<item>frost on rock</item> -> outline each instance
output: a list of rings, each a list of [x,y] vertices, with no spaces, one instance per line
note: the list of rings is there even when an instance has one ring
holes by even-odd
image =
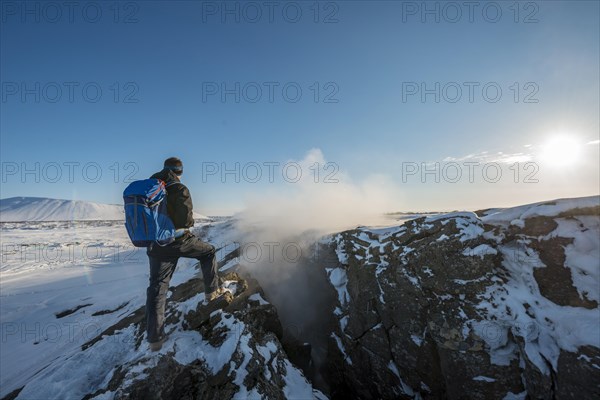
[[[487,311],[487,317],[494,320],[488,323],[488,328],[494,331],[494,336],[481,331],[481,335],[487,342],[494,356],[496,349],[505,341],[509,331],[513,336],[521,338],[524,343],[524,350],[531,362],[543,373],[549,375],[552,369],[556,371],[561,349],[575,353],[579,347],[588,345],[600,347],[600,324],[598,309],[590,309],[558,305],[541,295],[533,271],[538,262],[523,262],[532,259],[519,249],[512,247],[502,247],[501,251],[504,257],[503,265],[510,273],[507,283],[489,286],[478,307]]]
[[[524,391],[516,394],[512,392],[508,392],[503,398],[502,400],[525,400],[527,397],[527,391]]]
[[[332,333],[331,336],[335,341],[337,345],[339,350],[342,354],[344,359],[347,363],[351,365],[353,364],[351,359],[348,355],[340,338],[334,333]]]
[[[345,269],[337,267],[339,268],[327,269],[329,280],[336,290],[338,294],[339,303],[344,306],[349,302],[350,298],[347,288],[348,278]]]
[[[468,248],[465,249],[462,254],[466,256],[478,256],[482,258],[486,255],[493,255],[497,254],[497,250],[486,244],[482,244],[472,249]]]
[[[589,234],[589,230],[594,231],[600,231],[599,226],[600,222],[597,218],[586,216],[575,219],[562,219],[558,220],[558,228],[553,232],[556,236],[574,239],[572,244],[566,246],[565,251],[565,266],[571,270],[571,275],[574,285],[577,289],[582,299],[585,297],[600,303],[598,284],[600,280],[600,237]]]
[[[557,217],[562,213],[571,211],[597,207],[599,206],[599,200],[598,196],[590,196],[581,198],[569,199],[563,199],[526,205],[504,209],[492,209],[485,211],[485,215],[482,217],[482,221],[489,224],[505,224],[513,222],[515,220],[525,220],[536,216]]]
[[[476,376],[478,377],[474,377],[473,380],[478,381],[489,382],[493,382],[497,381],[495,379],[484,376]]]
[[[256,293],[248,297],[248,300],[252,301],[256,301],[260,304],[258,305],[264,305],[271,304],[264,300],[260,294],[261,293]]]

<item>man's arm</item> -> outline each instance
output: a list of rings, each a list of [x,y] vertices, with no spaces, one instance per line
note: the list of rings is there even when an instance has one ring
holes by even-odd
[[[190,193],[188,189],[185,185],[179,183],[173,185],[168,195],[167,202],[168,207],[170,210],[170,215],[176,228],[189,228],[194,225],[193,212],[193,205]]]

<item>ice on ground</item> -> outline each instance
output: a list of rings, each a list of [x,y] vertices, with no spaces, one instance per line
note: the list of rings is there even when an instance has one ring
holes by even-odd
[[[379,238],[379,241],[383,240],[390,236],[392,236],[406,229],[403,225],[398,226],[394,225],[395,226],[377,227],[366,227],[362,229],[366,232],[369,232],[375,235]]]
[[[344,357],[344,359],[347,363],[351,365],[353,364],[351,359],[347,353],[341,340],[336,334],[332,332],[330,336],[334,339],[338,347],[338,348]]]
[[[260,399],[260,395],[254,390],[249,391],[244,382],[245,379],[248,374],[246,367],[252,358],[253,354],[253,350],[249,345],[249,341],[251,338],[251,334],[245,334],[240,337],[239,344],[239,352],[243,355],[243,359],[240,365],[236,366],[232,360],[229,364],[229,373],[235,373],[235,380],[232,382],[240,388],[238,392],[234,395],[233,399],[245,400],[248,399]]]
[[[474,381],[479,381],[490,382],[494,382],[497,381],[493,378],[488,377],[484,376],[478,376],[473,378]]]
[[[520,228],[524,228],[525,227],[525,223],[524,220],[519,219],[515,219],[510,222],[510,225],[516,226]]]
[[[461,253],[464,255],[473,257],[478,256],[483,259],[485,255],[495,255],[497,254],[497,250],[486,244],[482,244],[474,248],[467,248]]]
[[[200,292],[185,301],[181,302],[177,305],[177,310],[181,312],[184,315],[188,314],[188,313],[196,310],[199,303],[204,302],[206,297],[204,293]]]
[[[416,345],[420,347],[421,346],[423,342],[423,338],[412,333],[411,338]]]
[[[600,348],[600,316],[597,309],[588,309],[580,307],[560,306],[541,295],[533,270],[540,265],[540,261],[525,252],[523,248],[508,245],[498,246],[503,258],[503,265],[509,273],[507,283],[491,285],[482,297],[478,308],[486,311],[488,321],[481,321],[471,324],[477,334],[485,340],[489,347],[493,362],[504,365],[515,357],[515,349],[505,347],[509,329],[513,335],[523,337],[524,349],[528,357],[543,374],[550,374],[546,359],[550,362],[553,369],[557,369],[558,358],[561,350],[576,352],[579,347],[588,345]],[[529,305],[529,311],[524,305]]]
[[[347,326],[349,317],[347,316],[343,316],[339,321],[341,332],[345,332],[345,330]]]
[[[376,247],[380,247],[381,243],[379,238],[376,234],[375,236],[374,234],[375,238],[373,238],[366,232],[368,231],[362,231],[355,237],[360,240],[367,243],[369,245],[366,247],[371,247],[375,246]]]
[[[239,261],[237,258],[233,258],[226,262],[223,266],[219,268],[219,271],[222,272],[226,271],[238,265],[239,265]]]
[[[388,362],[388,369],[399,379],[401,392],[409,396],[416,398],[420,398],[420,395],[415,393],[413,389],[403,381],[401,377],[397,366],[393,360],[390,360],[389,364]]]
[[[463,242],[480,236],[484,231],[481,221],[475,213],[466,211],[459,212],[455,212],[425,217],[425,221],[430,223],[438,221],[442,221],[442,224],[446,224],[450,221],[454,221],[460,232],[460,241]],[[447,235],[442,235],[436,240],[441,241],[448,239]]]
[[[457,218],[455,219],[457,227],[460,231],[460,242],[464,242],[468,240],[474,239],[478,237],[484,233],[484,230],[482,226],[481,221],[477,218],[470,217],[468,218]]]
[[[388,369],[393,372],[396,377],[400,378],[400,375],[397,367],[395,363],[391,360],[390,361],[388,364]]]
[[[148,260],[143,249],[134,248],[130,243],[123,225],[119,222],[109,223],[87,222],[88,223],[61,224],[55,223],[47,229],[29,229],[31,224],[19,224],[10,229],[2,228],[3,258],[0,283],[0,319],[3,337],[0,372],[0,396],[5,396],[8,392],[24,385],[37,371],[66,354],[79,351],[81,345],[95,337],[110,326],[145,303],[145,292],[148,282]],[[17,244],[25,252],[7,253],[4,246],[11,243]],[[54,243],[58,243],[63,252],[59,253],[55,250],[50,254],[45,251]]]
[[[439,236],[436,240],[438,242],[439,242],[449,239],[449,236],[445,235],[447,234],[443,234]]]
[[[259,305],[265,305],[270,304],[270,303],[263,299],[259,292],[254,294],[248,297],[248,300],[253,301],[258,301],[259,303]]]
[[[461,218],[466,219],[478,219],[477,215],[475,213],[466,211],[462,211],[460,212],[455,212],[440,214],[429,216],[428,215],[425,219],[426,222],[434,222],[443,219]]]
[[[299,370],[292,365],[288,359],[284,360],[286,373],[283,377],[286,385],[283,388],[284,395],[289,399],[310,399],[314,398],[312,385],[309,383]]]
[[[68,399],[82,398],[88,393],[90,388],[99,386],[105,381],[106,371],[111,371],[116,365],[133,360],[140,355],[130,352],[135,342],[135,328],[131,326],[97,343],[93,351],[77,351],[73,354],[60,357],[49,366],[36,374],[35,379],[28,383],[19,394],[19,398],[26,399],[40,398],[42,393],[45,398]]]
[[[338,267],[339,268],[328,268],[326,269],[329,279],[331,283],[335,288],[338,293],[338,299],[341,305],[344,306],[350,301],[350,297],[347,290],[347,286],[348,280],[346,270],[342,268]]]
[[[525,400],[527,397],[527,391],[523,391],[523,392],[517,394],[510,392],[508,392],[502,400]]]
[[[537,216],[547,216],[552,217],[557,216],[561,213],[570,210],[578,208],[596,207],[600,206],[600,196],[590,196],[586,197],[573,199],[562,199],[531,204],[503,209],[491,209],[486,211],[485,215],[481,218],[484,223],[493,224],[505,224],[512,223],[516,220],[522,220]]]
[[[269,362],[273,356],[277,351],[277,347],[273,342],[269,341],[264,346],[258,345],[256,347],[259,352],[263,357],[266,362]]]
[[[570,269],[574,287],[577,289],[581,298],[587,297],[588,299],[600,302],[600,292],[599,288],[600,276],[600,236],[590,234],[590,231],[595,232],[600,231],[600,223],[597,217],[589,216],[581,216],[574,219],[557,219],[558,227],[550,234],[568,238],[574,238],[573,243],[565,247],[565,266]]]
[[[224,290],[228,292],[234,297],[237,292],[237,281],[227,280],[221,283],[223,284],[221,285]]]
[[[332,237],[332,242],[334,242],[336,246],[335,247],[335,252],[337,256],[339,263],[346,265],[348,264],[348,256],[345,251],[343,247],[344,242],[342,237],[343,236],[339,234]]]

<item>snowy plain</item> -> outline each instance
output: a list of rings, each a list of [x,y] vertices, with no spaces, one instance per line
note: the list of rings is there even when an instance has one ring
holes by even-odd
[[[1,353],[0,362],[0,398],[22,386],[49,365],[60,359],[66,359],[80,351],[82,345],[145,303],[149,274],[148,261],[144,248],[136,248],[131,245],[122,221],[65,221],[51,222],[2,223],[1,228],[0,300]],[[181,258],[170,285],[174,286],[193,278],[198,272],[194,267],[196,260]],[[214,243],[224,243],[218,222],[210,234]],[[199,220],[195,228],[197,232],[213,222],[209,220]],[[222,250],[217,257],[224,257]]]

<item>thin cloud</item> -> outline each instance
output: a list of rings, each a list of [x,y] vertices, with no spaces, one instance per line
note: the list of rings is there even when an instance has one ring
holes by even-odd
[[[521,152],[511,153],[499,152],[491,153],[488,151],[483,151],[478,153],[473,153],[460,157],[454,157],[450,156],[446,157],[441,161],[446,162],[468,162],[491,163],[493,162],[511,164],[517,162],[527,162],[533,160],[533,154]]]

